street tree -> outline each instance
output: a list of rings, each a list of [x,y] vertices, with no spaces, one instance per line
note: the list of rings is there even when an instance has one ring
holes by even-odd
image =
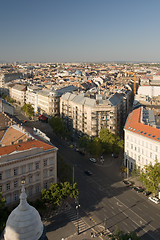
[[[0,192],[0,234],[2,232],[5,226],[6,221],[8,216],[8,212],[5,206],[5,199],[3,197],[2,192]]]
[[[52,128],[54,133],[61,135],[63,137],[67,137],[68,139],[71,138],[71,134],[67,128],[64,124],[61,118],[59,117],[52,117],[49,121],[49,123]]]
[[[141,171],[143,172],[140,174],[140,179],[144,184],[147,190],[152,192],[152,193],[156,194],[158,190],[160,182],[160,162],[159,164],[157,160],[156,162],[153,166],[151,162],[149,165],[145,166],[145,171]]]
[[[89,142],[87,146],[88,150],[93,156],[98,157],[102,154],[103,150],[101,142],[99,138],[97,137],[96,137],[91,141]]]
[[[57,184],[52,183],[49,189],[43,189],[41,192],[41,197],[42,199],[45,203],[49,203],[53,205],[54,207],[59,206],[61,205],[63,201],[67,199],[69,197],[76,199],[77,198],[79,193],[77,185],[77,183],[72,184],[68,182],[63,182],[65,183],[55,183]]]
[[[23,111],[31,118],[34,114],[34,109],[31,104],[24,104],[21,109],[23,110],[21,111]]]
[[[102,145],[105,152],[112,153],[110,152],[118,153],[123,150],[123,140],[120,139],[120,137],[112,133],[106,128],[105,128],[100,131],[99,138],[103,145]]]
[[[140,240],[140,239],[135,232],[126,233],[121,230],[120,230],[118,226],[116,226],[115,232],[108,237],[112,240],[130,240],[128,239],[135,240]]]
[[[71,165],[65,162],[61,155],[58,154],[57,168],[57,172],[58,178],[61,182],[66,182],[66,181],[71,183],[73,179],[73,170]]]

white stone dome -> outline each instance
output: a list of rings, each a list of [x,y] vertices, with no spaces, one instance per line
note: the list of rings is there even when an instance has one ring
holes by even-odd
[[[20,197],[20,204],[13,210],[9,216],[7,221],[4,233],[4,240],[39,240],[43,233],[43,228],[44,228],[39,214],[37,210],[33,207],[28,204],[26,200],[27,196],[25,192],[24,185],[22,185],[22,191]]]

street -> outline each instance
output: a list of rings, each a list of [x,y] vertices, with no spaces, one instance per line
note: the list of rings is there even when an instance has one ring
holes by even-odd
[[[126,187],[123,183],[120,174],[120,168],[122,160],[118,158],[113,158],[110,155],[104,156],[104,164],[90,162],[88,157],[83,156],[70,147],[62,140],[55,136],[47,123],[27,121],[26,126],[36,127],[47,134],[50,138],[52,143],[59,149],[59,153],[63,158],[64,160],[74,166],[75,178],[78,183],[79,193],[79,202],[80,206],[79,211],[79,216],[81,219],[85,219],[86,229],[90,227],[97,231],[106,225],[107,229],[112,232],[115,230],[116,225],[118,225],[120,229],[126,232],[134,231],[144,240],[160,240],[160,229],[159,225],[160,219],[160,206],[149,201],[147,197],[140,193],[136,192],[130,188]],[[69,213],[66,213],[57,220],[54,224],[62,225],[63,232],[67,232],[65,237],[72,233],[77,231],[77,227],[70,223]],[[83,172],[86,170],[90,170],[93,174],[92,176],[88,176]],[[50,225],[50,233],[56,229],[51,228],[52,225]],[[100,239],[108,239],[103,237]],[[58,239],[62,238],[53,238]],[[75,215],[76,217],[76,210]]]

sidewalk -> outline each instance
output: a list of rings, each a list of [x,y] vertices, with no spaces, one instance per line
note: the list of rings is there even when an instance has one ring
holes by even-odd
[[[70,209],[74,209],[73,204],[74,203],[68,203],[66,207],[63,207],[57,211],[49,211],[43,219],[43,223],[46,227],[47,234],[48,240],[91,240],[92,238],[96,240],[109,240],[108,236],[109,232],[107,229],[101,228],[91,222],[91,220],[88,215],[79,218],[79,235],[77,232],[78,229],[74,222],[70,220],[65,221],[65,210]],[[81,222],[80,224],[81,220],[86,225],[85,229],[82,229]]]

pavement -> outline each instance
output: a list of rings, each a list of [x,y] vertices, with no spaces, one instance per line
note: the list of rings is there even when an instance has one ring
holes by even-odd
[[[42,220],[46,228],[46,234],[49,240],[89,240],[93,238],[99,240],[105,240],[109,239],[107,235],[111,233],[106,229],[106,231],[103,226],[101,226],[102,228],[93,223],[92,219],[87,215],[83,215],[83,217],[81,217],[79,213],[79,219],[77,219],[77,217],[74,204],[72,203],[67,203],[67,206],[65,203],[65,207],[63,207],[59,210],[54,212],[50,211],[48,213]],[[78,234],[78,230],[79,228],[79,232]]]

